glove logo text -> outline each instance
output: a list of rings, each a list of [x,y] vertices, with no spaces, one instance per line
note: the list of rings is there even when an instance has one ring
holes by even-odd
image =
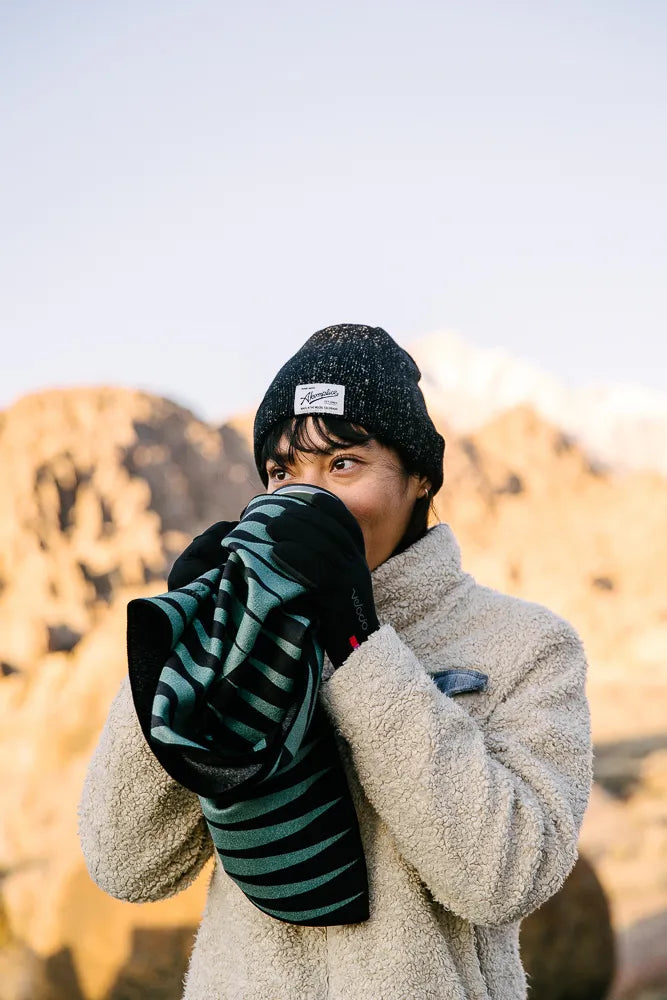
[[[364,613],[363,605],[356,592],[356,588],[353,588],[352,595],[352,600],[360,625],[364,631],[368,631],[368,622]]]

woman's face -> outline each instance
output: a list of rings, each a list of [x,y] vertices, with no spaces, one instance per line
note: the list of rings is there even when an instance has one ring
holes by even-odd
[[[372,571],[387,559],[401,540],[409,522],[416,499],[424,495],[430,484],[428,478],[416,474],[406,477],[395,449],[381,445],[375,440],[364,444],[342,447],[327,455],[324,451],[313,454],[296,451],[293,466],[287,467],[286,457],[279,465],[272,460],[267,461],[266,469],[269,479],[266,493],[271,493],[282,485],[299,483],[323,487],[338,496],[358,521],[363,534],[368,565]],[[327,444],[318,431],[312,417],[307,417],[307,432],[312,444],[325,449]],[[279,452],[286,456],[287,440],[285,436],[279,443]]]

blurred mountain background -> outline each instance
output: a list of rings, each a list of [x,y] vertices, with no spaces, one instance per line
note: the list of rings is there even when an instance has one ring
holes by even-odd
[[[128,599],[163,592],[168,569],[192,536],[216,520],[236,517],[250,497],[264,491],[251,459],[252,410],[215,427],[169,399],[124,387],[91,386],[41,391],[21,398],[0,416],[0,623],[0,998],[112,1000],[179,997],[178,982],[203,902],[209,869],[189,891],[163,903],[138,906],[115,901],[97,889],[87,876],[76,836],[76,807],[85,769],[113,696],[125,671],[125,610]],[[479,352],[452,335],[439,335],[408,345],[421,368],[430,411],[446,440],[445,483],[436,500],[437,519],[450,523],[461,545],[464,567],[483,583],[546,605],[573,622],[582,635],[591,665],[588,684],[596,749],[596,781],[580,844],[608,898],[618,960],[611,997],[663,996],[667,986],[667,609],[665,570],[667,563],[666,399],[651,391],[604,388],[576,393],[502,352]]]
[[[461,431],[475,430],[505,410],[524,404],[578,442],[592,460],[619,472],[645,469],[667,473],[667,393],[635,383],[589,383],[578,388],[568,385],[533,364],[512,356],[507,350],[486,349],[470,344],[454,331],[431,334],[409,345],[409,350],[423,371],[423,390],[429,403],[444,410],[443,415],[454,429]],[[573,369],[578,365],[576,355],[571,358]]]

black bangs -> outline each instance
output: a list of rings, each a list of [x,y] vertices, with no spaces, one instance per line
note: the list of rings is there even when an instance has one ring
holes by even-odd
[[[288,463],[293,463],[296,451],[313,454],[321,452],[330,453],[337,449],[366,443],[371,440],[380,440],[376,435],[359,429],[345,419],[333,415],[311,414],[300,414],[286,419],[272,428],[267,435],[263,444],[260,459],[262,479],[266,477],[266,461],[274,461],[278,464],[285,460],[285,456],[277,450],[283,436],[287,437],[287,452],[286,459]],[[327,447],[323,449],[312,440],[307,422],[310,415],[318,432],[326,442]]]

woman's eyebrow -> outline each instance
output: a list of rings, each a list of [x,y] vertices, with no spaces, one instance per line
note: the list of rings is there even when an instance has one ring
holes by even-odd
[[[339,450],[362,449],[367,449],[371,442],[368,440],[357,444],[350,442],[344,442],[339,444],[335,444],[326,449],[320,449],[314,454],[330,455]],[[289,465],[288,453],[281,451],[274,452],[269,460],[273,461],[277,464]]]

